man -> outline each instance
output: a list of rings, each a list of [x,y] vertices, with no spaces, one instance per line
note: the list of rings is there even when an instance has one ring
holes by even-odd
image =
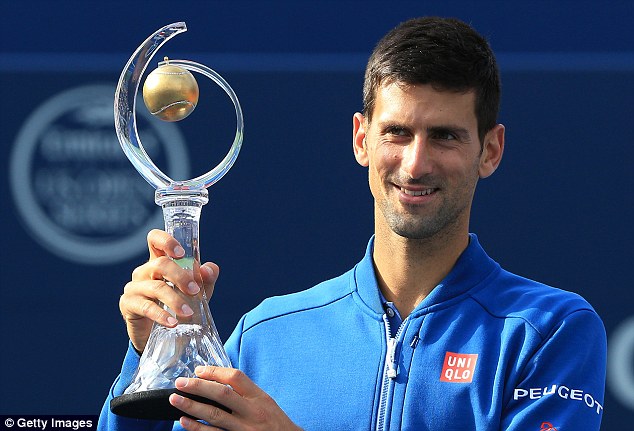
[[[492,174],[501,162],[504,146],[504,126],[496,124],[500,88],[497,65],[487,42],[467,25],[454,19],[422,18],[402,23],[379,42],[368,63],[364,86],[364,112],[353,115],[353,150],[358,163],[368,168],[370,189],[375,201],[375,232],[360,263],[345,274],[300,293],[269,299],[243,317],[225,347],[236,369],[208,367],[196,371],[200,379],[179,379],[176,386],[184,392],[211,398],[232,409],[232,414],[173,394],[169,402],[206,423],[183,418],[173,425],[191,430],[222,429],[454,430],[598,430],[603,410],[606,344],[604,326],[590,305],[579,296],[510,274],[488,257],[469,228],[470,209],[477,181]],[[182,255],[178,242],[163,232],[153,231],[148,237],[151,261],[135,270],[120,303],[132,343],[121,376],[130,375],[146,342],[152,320],[171,327],[177,322],[153,301],[159,300],[179,311],[182,304],[163,279],[194,295],[199,289],[188,274],[167,258]],[[218,275],[217,265],[205,264],[202,271],[206,288],[211,289]],[[123,421],[108,413],[106,404],[101,421],[103,427],[127,429]],[[122,377],[110,395],[119,395],[130,381]],[[149,422],[147,426],[172,427]]]

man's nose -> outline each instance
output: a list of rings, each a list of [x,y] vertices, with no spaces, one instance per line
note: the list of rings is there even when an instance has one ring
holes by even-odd
[[[403,150],[401,166],[402,170],[406,174],[412,179],[417,179],[432,172],[433,160],[429,145],[423,138],[415,137]]]

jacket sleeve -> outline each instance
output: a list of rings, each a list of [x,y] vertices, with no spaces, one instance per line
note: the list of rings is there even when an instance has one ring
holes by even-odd
[[[506,389],[506,396],[508,400],[502,413],[502,430],[512,430],[559,431],[572,430],[599,431],[602,417],[606,367],[606,353],[607,345],[605,329],[598,315],[593,310],[579,310],[568,315],[554,327],[528,361],[521,374],[518,382],[514,387]]]
[[[240,350],[242,341],[242,337],[246,315],[243,315],[236,327],[230,336],[227,340],[224,346],[233,367],[241,369],[241,365]]]
[[[167,431],[173,428],[183,430],[178,422],[142,420],[117,416],[110,411],[110,402],[113,398],[122,394],[132,381],[136,370],[139,364],[140,358],[138,354],[134,349],[130,342],[122,367],[121,372],[113,384],[106,400],[102,408],[98,423],[98,431]]]

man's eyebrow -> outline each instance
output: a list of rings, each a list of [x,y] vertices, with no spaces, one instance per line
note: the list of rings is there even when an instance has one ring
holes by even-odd
[[[384,129],[390,127],[399,127],[403,128],[408,127],[406,123],[395,120],[389,119],[387,120],[383,120],[378,122],[378,126],[382,129]]]

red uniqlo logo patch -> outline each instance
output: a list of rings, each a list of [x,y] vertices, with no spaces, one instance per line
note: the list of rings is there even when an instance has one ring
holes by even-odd
[[[472,382],[478,354],[463,354],[450,352],[446,352],[443,367],[440,378],[440,381],[444,382],[459,383],[468,383]]]

